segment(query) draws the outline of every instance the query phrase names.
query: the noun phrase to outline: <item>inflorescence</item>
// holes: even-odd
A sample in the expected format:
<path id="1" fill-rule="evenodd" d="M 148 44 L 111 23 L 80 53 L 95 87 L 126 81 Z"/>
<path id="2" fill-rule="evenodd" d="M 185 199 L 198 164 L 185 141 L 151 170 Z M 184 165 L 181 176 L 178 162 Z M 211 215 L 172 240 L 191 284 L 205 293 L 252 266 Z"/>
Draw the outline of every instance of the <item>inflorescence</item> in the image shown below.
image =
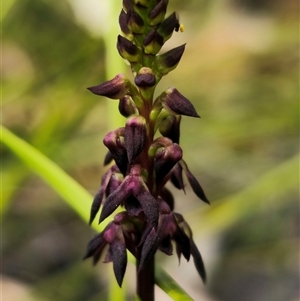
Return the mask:
<path id="1" fill-rule="evenodd" d="M 182 156 L 182 150 L 179 144 L 181 115 L 199 117 L 192 103 L 175 88 L 171 87 L 154 99 L 155 89 L 161 78 L 177 67 L 185 49 L 185 44 L 158 55 L 162 47 L 171 37 L 174 31 L 181 29 L 176 12 L 166 17 L 168 0 L 123 0 L 123 6 L 119 18 L 119 22 L 122 33 L 117 39 L 117 48 L 121 57 L 129 62 L 134 80 L 134 84 L 124 74 L 118 74 L 112 79 L 94 87 L 88 88 L 91 92 L 97 95 L 119 100 L 119 112 L 128 119 L 125 126 L 112 131 L 106 135 L 103 141 L 108 150 L 103 164 L 114 163 L 103 176 L 100 189 L 93 201 L 90 214 L 90 225 L 101 208 L 99 223 L 111 216 L 119 206 L 125 210 L 116 214 L 106 228 L 89 243 L 85 258 L 93 257 L 94 263 L 98 262 L 104 250 L 107 250 L 104 262 L 113 262 L 113 267 L 117 282 L 121 287 L 127 264 L 127 249 L 138 259 L 138 271 L 142 270 L 146 262 L 159 250 L 168 255 L 173 253 L 173 242 L 180 261 L 181 254 L 188 261 L 193 256 L 195 267 L 204 282 L 206 276 L 202 258 L 193 240 L 192 231 L 181 214 L 174 212 L 174 197 L 165 185 L 169 181 L 177 188 L 184 191 L 183 173 L 185 175 L 193 191 L 202 201 L 209 203 L 199 183 L 190 171 Z M 157 137 L 158 131 L 162 135 Z"/>

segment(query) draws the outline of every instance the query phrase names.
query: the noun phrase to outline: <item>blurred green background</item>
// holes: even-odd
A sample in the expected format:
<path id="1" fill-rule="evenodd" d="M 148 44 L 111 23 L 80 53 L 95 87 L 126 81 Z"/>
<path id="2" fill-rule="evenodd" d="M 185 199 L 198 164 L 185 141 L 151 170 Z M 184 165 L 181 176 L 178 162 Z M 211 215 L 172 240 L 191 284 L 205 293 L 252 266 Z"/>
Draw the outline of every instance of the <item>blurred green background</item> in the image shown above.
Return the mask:
<path id="1" fill-rule="evenodd" d="M 182 118 L 181 141 L 185 160 L 202 185 L 211 201 L 211 207 L 199 202 L 187 186 L 186 195 L 171 188 L 176 198 L 176 211 L 181 212 L 192 227 L 195 239 L 207 266 L 208 284 L 203 287 L 192 263 L 181 262 L 179 268 L 177 257 L 158 254 L 158 261 L 195 300 L 212 301 L 299 301 L 299 36 L 298 0 L 191 0 L 185 1 L 171 0 L 169 13 L 176 9 L 185 28 L 185 33 L 175 33 L 172 39 L 164 46 L 164 50 L 187 42 L 186 50 L 179 66 L 159 84 L 158 93 L 172 85 L 193 102 L 202 119 Z M 10 0 L 2 3 L 2 124 L 40 150 L 77 180 L 92 194 L 97 193 L 101 176 L 105 170 L 102 164 L 106 150 L 102 143 L 103 136 L 125 120 L 118 120 L 117 103 L 92 95 L 85 88 L 101 83 L 115 70 L 128 69 L 120 58 L 114 59 L 110 69 L 106 58 L 117 57 L 117 50 L 108 48 L 104 40 L 110 30 L 118 32 L 117 20 L 111 17 L 108 1 L 100 0 L 37 1 L 29 0 Z M 67 206 L 56 193 L 3 146 L 1 150 L 2 164 L 2 300 L 37 300 L 80 301 L 107 300 L 107 286 L 112 265 L 100 264 L 94 269 L 89 261 L 81 262 L 87 244 L 95 232 Z M 134 266 L 128 265 L 125 283 L 129 299 L 134 289 Z M 157 300 L 171 300 L 157 289 Z M 115 5 L 121 8 L 121 1 L 115 0 Z"/>

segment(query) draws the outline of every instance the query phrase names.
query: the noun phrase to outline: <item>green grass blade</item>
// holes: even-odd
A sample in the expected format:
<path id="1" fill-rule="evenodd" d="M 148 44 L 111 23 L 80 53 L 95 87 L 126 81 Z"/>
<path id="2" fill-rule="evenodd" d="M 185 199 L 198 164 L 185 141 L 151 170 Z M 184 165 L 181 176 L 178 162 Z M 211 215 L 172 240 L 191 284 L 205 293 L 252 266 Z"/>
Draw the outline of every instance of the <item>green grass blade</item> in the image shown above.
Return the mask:
<path id="1" fill-rule="evenodd" d="M 159 266 L 157 265 L 156 264 L 155 271 L 155 280 L 156 284 L 174 300 L 177 301 L 193 301 L 193 300 L 182 288 L 178 286 L 177 282 Z"/>
<path id="2" fill-rule="evenodd" d="M 37 174 L 55 190 L 85 221 L 88 221 L 89 214 L 92 197 L 87 191 L 53 162 L 38 150 L 23 140 L 16 136 L 2 125 L 1 126 L 1 141 L 14 152 L 29 168 Z"/>

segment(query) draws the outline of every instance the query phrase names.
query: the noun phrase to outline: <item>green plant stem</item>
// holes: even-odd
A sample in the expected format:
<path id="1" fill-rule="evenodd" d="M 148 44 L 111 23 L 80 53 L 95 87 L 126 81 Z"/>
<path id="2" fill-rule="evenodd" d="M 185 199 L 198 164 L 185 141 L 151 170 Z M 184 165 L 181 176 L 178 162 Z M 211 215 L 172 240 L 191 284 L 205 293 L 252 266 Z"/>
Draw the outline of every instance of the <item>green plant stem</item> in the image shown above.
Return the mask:
<path id="1" fill-rule="evenodd" d="M 154 256 L 148 260 L 144 265 L 144 267 L 138 274 L 138 270 L 137 273 L 137 285 L 136 283 L 137 289 L 137 293 L 141 301 L 153 301 L 155 300 L 154 296 L 155 274 L 155 260 Z M 138 262 L 137 264 L 137 268 L 139 266 Z"/>

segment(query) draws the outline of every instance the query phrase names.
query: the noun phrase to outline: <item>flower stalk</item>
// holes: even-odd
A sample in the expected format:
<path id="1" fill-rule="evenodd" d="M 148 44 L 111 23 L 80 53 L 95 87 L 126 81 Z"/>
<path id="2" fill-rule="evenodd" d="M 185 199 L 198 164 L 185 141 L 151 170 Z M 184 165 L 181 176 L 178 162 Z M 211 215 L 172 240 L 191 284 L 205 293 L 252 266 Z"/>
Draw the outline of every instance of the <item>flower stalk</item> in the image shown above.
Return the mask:
<path id="1" fill-rule="evenodd" d="M 158 250 L 172 256 L 174 243 L 179 261 L 182 255 L 187 261 L 193 256 L 195 266 L 201 278 L 205 281 L 205 270 L 202 258 L 193 240 L 191 229 L 182 216 L 174 211 L 174 196 L 165 186 L 169 180 L 176 188 L 184 191 L 184 173 L 195 194 L 204 202 L 209 202 L 200 184 L 190 171 L 183 157 L 183 153 L 179 144 L 181 115 L 200 118 L 192 103 L 175 88 L 171 87 L 154 99 L 154 92 L 161 78 L 176 68 L 185 50 L 185 44 L 161 54 L 159 52 L 164 44 L 181 27 L 176 13 L 166 16 L 168 0 L 123 0 L 123 7 L 119 16 L 119 22 L 122 35 L 117 36 L 117 48 L 120 56 L 130 64 L 133 77 L 133 82 L 122 74 L 117 74 L 113 79 L 87 89 L 97 95 L 119 100 L 119 113 L 127 118 L 125 126 L 112 131 L 106 135 L 102 143 L 109 149 L 104 161 L 105 165 L 112 164 L 102 178 L 101 186 L 92 203 L 90 215 L 91 224 L 101 208 L 99 223 L 112 215 L 118 207 L 123 207 L 123 211 L 116 214 L 106 228 L 89 243 L 85 258 L 92 257 L 96 264 L 105 252 L 104 262 L 112 262 L 115 276 L 120 287 L 122 285 L 127 263 L 127 249 L 137 260 L 137 294 L 142 301 L 154 301 L 154 278 L 155 254 Z M 162 136 L 155 138 L 158 130 Z"/>

